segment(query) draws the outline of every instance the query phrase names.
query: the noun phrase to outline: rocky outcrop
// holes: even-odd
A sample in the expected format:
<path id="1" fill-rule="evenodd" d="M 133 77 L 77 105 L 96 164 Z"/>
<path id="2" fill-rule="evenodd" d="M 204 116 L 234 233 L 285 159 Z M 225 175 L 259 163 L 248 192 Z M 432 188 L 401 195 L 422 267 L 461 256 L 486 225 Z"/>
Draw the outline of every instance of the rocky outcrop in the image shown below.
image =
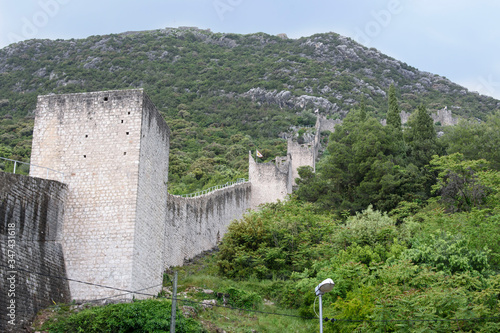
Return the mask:
<path id="1" fill-rule="evenodd" d="M 452 112 L 446 107 L 431 113 L 431 117 L 436 125 L 437 123 L 443 126 L 452 126 L 458 124 L 458 118 L 453 116 Z M 405 111 L 401 111 L 400 115 L 402 124 L 404 124 L 408 122 L 412 114 Z M 386 119 L 384 119 L 380 122 L 384 125 L 386 125 Z"/>
<path id="2" fill-rule="evenodd" d="M 338 113 L 344 116 L 348 111 L 341 110 L 339 106 L 322 97 L 313 96 L 307 95 L 295 96 L 289 91 L 278 91 L 274 90 L 270 91 L 259 87 L 250 89 L 249 91 L 239 95 L 242 97 L 251 98 L 251 100 L 262 104 L 274 104 L 279 105 L 281 109 L 286 107 L 290 108 L 303 109 L 307 108 L 316 109 L 320 109 L 325 112 L 330 113 Z"/>

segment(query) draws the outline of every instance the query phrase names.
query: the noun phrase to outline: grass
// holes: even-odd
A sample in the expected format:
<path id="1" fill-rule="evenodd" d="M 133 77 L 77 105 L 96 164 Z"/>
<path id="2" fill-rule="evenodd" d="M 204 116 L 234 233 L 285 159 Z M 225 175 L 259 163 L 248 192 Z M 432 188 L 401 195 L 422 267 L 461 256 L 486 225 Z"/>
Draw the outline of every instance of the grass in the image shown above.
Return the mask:
<path id="1" fill-rule="evenodd" d="M 273 296 L 274 286 L 281 281 L 261 280 L 237 281 L 221 277 L 217 273 L 216 259 L 214 254 L 208 254 L 187 265 L 175 268 L 167 272 L 165 289 L 170 294 L 173 271 L 178 270 L 178 298 L 199 302 L 208 299 L 217 299 L 217 306 L 204 309 L 198 305 L 197 318 L 209 332 L 247 332 L 309 332 L 317 330 L 318 325 L 317 320 L 310 320 L 294 317 L 300 315 L 297 310 L 286 309 L 277 305 L 277 301 Z M 228 299 L 224 308 L 224 300 L 216 297 L 218 293 L 227 295 L 228 290 L 237 290 L 240 294 L 240 298 L 248 295 L 260 298 L 261 302 L 255 306 L 247 306 L 245 311 L 231 308 L 231 298 Z M 180 302 L 179 307 L 193 305 L 186 302 Z M 207 294 L 207 290 L 212 290 L 215 294 Z M 282 315 L 269 314 L 276 313 Z"/>
<path id="2" fill-rule="evenodd" d="M 172 269 L 165 274 L 164 290 L 158 299 L 124 304 L 116 304 L 99 307 L 81 307 L 83 310 L 75 310 L 75 306 L 58 305 L 57 309 L 53 308 L 42 311 L 33 326 L 35 330 L 46 332 L 65 332 L 69 330 L 77 332 L 115 332 L 119 326 L 119 332 L 164 332 L 168 330 L 171 297 L 174 271 L 178 272 L 177 302 L 178 314 L 183 326 L 179 328 L 184 332 L 186 327 L 192 328 L 186 331 L 201 332 L 232 332 L 237 333 L 254 332 L 307 332 L 318 331 L 318 321 L 299 318 L 299 312 L 281 307 L 277 304 L 277 299 L 273 297 L 275 288 L 281 281 L 262 280 L 236 281 L 218 276 L 215 255 L 212 253 L 196 259 L 190 264 Z M 217 305 L 207 306 L 201 303 L 208 300 Z M 126 328 L 122 326 L 125 322 L 129 324 Z M 92 329 L 86 326 L 90 324 Z"/>

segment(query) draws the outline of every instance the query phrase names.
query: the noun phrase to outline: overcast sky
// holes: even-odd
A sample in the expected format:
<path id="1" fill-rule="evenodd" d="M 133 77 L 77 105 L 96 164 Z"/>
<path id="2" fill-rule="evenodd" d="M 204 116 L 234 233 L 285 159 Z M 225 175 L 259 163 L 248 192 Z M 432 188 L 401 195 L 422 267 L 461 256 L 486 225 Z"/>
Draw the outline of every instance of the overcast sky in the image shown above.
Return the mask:
<path id="1" fill-rule="evenodd" d="M 71 0 L 0 0 L 0 48 L 4 47 L 13 42 L 34 38 L 77 38 L 129 31 L 158 29 L 167 27 L 194 26 L 218 32 L 246 33 L 263 32 L 271 34 L 286 33 L 291 39 L 332 31 L 352 38 L 366 46 L 377 48 L 384 53 L 421 70 L 439 74 L 474 91 L 500 98 L 500 1 L 496 0 L 294 0 Z"/>

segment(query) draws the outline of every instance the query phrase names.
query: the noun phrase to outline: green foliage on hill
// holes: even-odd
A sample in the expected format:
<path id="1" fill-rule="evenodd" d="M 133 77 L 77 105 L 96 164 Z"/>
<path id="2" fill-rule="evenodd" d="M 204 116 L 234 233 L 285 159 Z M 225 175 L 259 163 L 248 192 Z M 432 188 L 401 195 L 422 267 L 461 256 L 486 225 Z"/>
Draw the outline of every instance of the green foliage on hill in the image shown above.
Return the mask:
<path id="1" fill-rule="evenodd" d="M 494 169 L 500 170 L 500 150 L 497 148 L 500 147 L 500 113 L 498 112 L 489 115 L 485 121 L 481 122 L 474 120 L 464 120 L 455 126 L 444 128 L 445 134 L 442 139 L 447 148 L 447 152 L 450 154 L 459 152 L 463 154 L 467 159 L 476 160 L 483 158 L 489 161 Z"/>
<path id="2" fill-rule="evenodd" d="M 331 134 L 327 149 L 328 153 L 318 166 L 318 172 L 313 174 L 305 169 L 300 170 L 299 188 L 297 194 L 300 199 L 313 202 L 322 209 L 332 209 L 354 213 L 372 204 L 377 209 L 388 211 L 394 208 L 402 201 L 424 200 L 430 195 L 429 174 L 424 166 L 428 164 L 432 155 L 439 152 L 436 134 L 432 120 L 422 105 L 410 123 L 410 127 L 403 132 L 401 126 L 393 125 L 383 126 L 371 115 L 367 115 L 363 108 L 351 111 L 340 125 L 336 126 L 335 132 Z"/>
<path id="3" fill-rule="evenodd" d="M 442 77 L 420 71 L 374 50 L 363 47 L 352 40 L 334 33 L 322 34 L 296 39 L 285 39 L 261 33 L 246 35 L 214 33 L 194 28 L 182 28 L 97 36 L 74 40 L 32 40 L 11 45 L 0 50 L 0 154 L 29 161 L 33 110 L 36 105 L 36 96 L 51 93 L 69 93 L 143 87 L 173 130 L 171 145 L 170 192 L 187 193 L 246 175 L 248 151 L 257 148 L 270 160 L 276 155 L 284 155 L 286 142 L 278 139 L 279 133 L 287 131 L 289 127 L 313 125 L 310 115 L 316 108 L 331 117 L 341 118 L 363 98 L 366 103 L 366 110 L 379 119 L 386 116 L 386 92 L 392 83 L 406 98 L 400 109 L 411 112 L 424 102 L 433 110 L 448 106 L 457 114 L 485 119 L 498 105 L 494 99 L 469 93 L 463 88 Z"/>
<path id="4" fill-rule="evenodd" d="M 500 291 L 500 235 L 500 210 L 479 210 L 448 215 L 439 205 L 431 204 L 419 210 L 399 223 L 393 218 L 370 207 L 344 221 L 311 210 L 311 206 L 292 199 L 288 202 L 264 206 L 262 210 L 251 214 L 232 226 L 223 239 L 218 256 L 220 273 L 231 278 L 245 281 L 254 277 L 260 277 L 264 266 L 267 277 L 286 280 L 274 284 L 280 305 L 299 309 L 303 316 L 314 316 L 314 288 L 322 279 L 331 278 L 335 281 L 335 288 L 324 296 L 324 316 L 341 320 L 332 325 L 325 325 L 325 331 L 332 332 L 373 331 L 380 330 L 397 331 L 411 329 L 433 329 L 440 332 L 460 330 L 491 331 L 500 329 L 500 301 L 497 297 Z M 280 240 L 280 235 L 285 235 L 303 245 L 303 249 Z M 414 322 L 381 322 L 396 319 L 427 320 Z M 287 273 L 283 274 L 285 257 L 294 259 L 288 265 Z M 453 319 L 491 318 L 487 321 L 475 320 L 458 322 Z M 286 224 L 288 210 L 294 221 Z M 316 227 L 310 227 L 313 220 L 320 222 Z M 347 320 L 366 320 L 374 322 L 351 322 Z M 315 239 L 314 245 L 305 240 Z M 303 262 L 299 266 L 292 262 Z M 292 231 L 300 231 L 295 235 Z"/>
<path id="5" fill-rule="evenodd" d="M 323 237 L 333 231 L 333 225 L 327 215 L 314 214 L 308 215 L 304 213 L 311 210 L 310 206 L 300 204 L 294 201 L 295 204 L 267 204 L 268 209 L 245 216 L 240 223 L 233 223 L 229 228 L 230 237 L 227 237 L 220 247 L 220 254 L 218 265 L 221 272 L 226 276 L 234 278 L 245 276 L 260 279 L 268 279 L 272 278 L 287 279 L 295 271 L 301 271 L 310 267 L 311 262 L 305 258 L 320 258 L 325 254 L 321 244 Z"/>
<path id="6" fill-rule="evenodd" d="M 418 331 L 451 332 L 456 331 L 494 332 L 500 329 L 500 206 L 500 171 L 496 166 L 496 153 L 484 154 L 487 159 L 470 159 L 476 156 L 469 140 L 450 141 L 445 135 L 438 141 L 434 126 L 424 107 L 420 107 L 407 127 L 402 128 L 396 123 L 383 127 L 362 106 L 349 114 L 330 137 L 327 153 L 314 175 L 311 168 L 301 168 L 296 195 L 289 202 L 264 205 L 261 211 L 252 213 L 230 227 L 222 242 L 218 256 L 219 274 L 235 279 L 246 280 L 251 276 L 286 280 L 278 287 L 282 296 L 277 300 L 284 306 L 296 308 L 305 316 L 314 316 L 314 287 L 325 278 L 333 278 L 335 288 L 324 296 L 324 316 L 338 320 L 335 324 L 324 326 L 327 332 Z M 469 136 L 476 133 L 480 141 L 479 126 L 494 137 L 498 115 L 492 115 L 483 123 L 463 123 L 449 133 L 456 138 L 460 132 Z M 304 249 L 292 246 L 278 235 L 286 235 L 304 245 Z M 286 272 L 281 264 L 289 258 Z M 446 151 L 459 151 L 447 156 Z"/>
<path id="7" fill-rule="evenodd" d="M 404 127 L 394 120 L 386 126 L 382 126 L 371 114 L 367 114 L 363 107 L 351 111 L 330 137 L 325 156 L 318 164 L 316 173 L 305 167 L 299 169 L 298 189 L 296 193 L 299 199 L 313 203 L 319 209 L 353 213 L 361 210 L 372 204 L 377 210 L 388 211 L 397 208 L 400 202 L 421 203 L 437 194 L 441 194 L 442 202 L 447 202 L 449 211 L 469 211 L 474 208 L 494 207 L 497 196 L 489 195 L 496 184 L 498 175 L 500 156 L 495 146 L 500 130 L 500 117 L 498 113 L 490 115 L 485 122 L 464 121 L 453 127 L 447 127 L 444 135 L 438 141 L 435 124 L 422 104 Z M 389 95 L 389 110 L 398 108 L 392 89 Z"/>

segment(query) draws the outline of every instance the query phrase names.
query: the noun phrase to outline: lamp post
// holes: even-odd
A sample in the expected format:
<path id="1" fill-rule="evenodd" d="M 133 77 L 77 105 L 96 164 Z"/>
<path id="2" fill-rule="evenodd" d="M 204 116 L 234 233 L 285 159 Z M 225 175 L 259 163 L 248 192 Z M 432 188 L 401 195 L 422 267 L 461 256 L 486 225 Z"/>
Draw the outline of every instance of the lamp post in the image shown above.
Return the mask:
<path id="1" fill-rule="evenodd" d="M 322 295 L 332 290 L 334 286 L 334 283 L 332 279 L 328 278 L 322 282 L 317 286 L 316 285 L 315 292 L 318 297 L 319 295 L 319 311 L 320 329 L 320 333 L 323 333 L 323 326 L 322 305 Z"/>

